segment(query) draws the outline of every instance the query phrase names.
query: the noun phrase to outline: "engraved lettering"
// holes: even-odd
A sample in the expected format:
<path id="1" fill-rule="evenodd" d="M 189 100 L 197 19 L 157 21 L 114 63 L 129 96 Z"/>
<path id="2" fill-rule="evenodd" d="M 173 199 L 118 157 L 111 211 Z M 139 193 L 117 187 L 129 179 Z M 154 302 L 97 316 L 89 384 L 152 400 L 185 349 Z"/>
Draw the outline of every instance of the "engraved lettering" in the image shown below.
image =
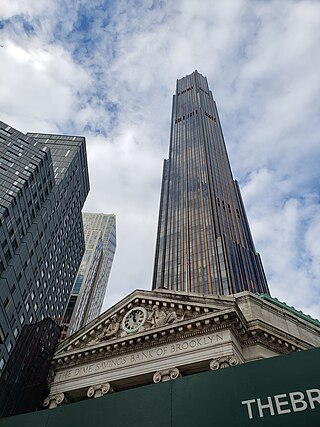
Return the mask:
<path id="1" fill-rule="evenodd" d="M 221 341 L 223 341 L 223 335 L 221 334 L 216 334 L 217 342 L 220 340 Z"/>
<path id="2" fill-rule="evenodd" d="M 55 380 L 57 382 L 64 381 L 73 378 L 88 375 L 94 372 L 101 372 L 118 368 L 122 366 L 144 362 L 144 361 L 158 358 L 162 358 L 170 354 L 182 353 L 202 347 L 210 346 L 223 339 L 223 334 L 212 334 L 205 336 L 196 337 L 168 345 L 156 347 L 154 348 L 136 352 L 125 356 L 114 357 L 91 364 L 83 365 L 70 370 L 64 370 L 57 373 Z M 300 402 L 298 396 L 293 396 L 289 398 L 289 402 L 295 402 L 298 411 L 303 403 Z M 318 401 L 318 395 L 311 393 L 309 398 L 314 406 Z M 307 397 L 306 400 L 308 402 Z"/>
<path id="3" fill-rule="evenodd" d="M 211 344 L 212 344 L 214 339 L 216 336 L 217 335 L 210 335 L 212 336 L 208 336 L 208 340 L 209 339 Z"/>

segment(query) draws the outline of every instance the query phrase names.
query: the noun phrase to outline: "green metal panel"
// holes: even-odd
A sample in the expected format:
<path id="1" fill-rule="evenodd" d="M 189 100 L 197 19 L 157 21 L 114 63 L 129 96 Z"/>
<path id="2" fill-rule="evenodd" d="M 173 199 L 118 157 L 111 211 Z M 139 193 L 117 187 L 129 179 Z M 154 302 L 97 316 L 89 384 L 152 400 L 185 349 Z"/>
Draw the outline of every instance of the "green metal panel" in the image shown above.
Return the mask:
<path id="1" fill-rule="evenodd" d="M 314 349 L 285 356 L 281 356 L 217 371 L 211 371 L 180 378 L 169 382 L 145 386 L 63 406 L 53 410 L 46 410 L 0 420 L 0 427 L 112 427 L 116 426 L 127 427 L 216 427 L 261 427 L 265 426 L 280 427 L 320 427 L 320 349 Z M 269 407 L 264 407 L 269 398 Z M 253 418 L 249 417 L 251 408 Z M 259 402 L 261 411 L 262 417 L 259 413 Z"/>
<path id="2" fill-rule="evenodd" d="M 320 349 L 316 349 L 285 356 L 276 357 L 214 372 L 205 373 L 187 377 L 173 384 L 173 427 L 212 427 L 216 426 L 223 427 L 249 426 L 296 427 L 320 427 L 320 372 L 319 368 L 320 356 Z M 296 402 L 295 406 L 302 410 L 305 405 L 305 410 L 293 412 L 289 394 L 293 392 L 302 392 L 304 397 L 300 404 Z M 318 389 L 318 393 L 313 393 L 313 397 L 318 397 L 318 402 L 314 401 L 314 409 L 311 409 L 306 390 Z M 268 403 L 267 397 L 271 398 L 272 409 L 265 408 L 261 410 L 263 417 L 259 415 L 257 398 L 262 406 Z M 242 404 L 242 401 L 256 400 L 250 404 Z M 248 405 L 252 411 L 252 419 L 249 418 Z M 276 399 L 280 408 L 279 412 L 277 408 Z M 270 415 L 273 409 L 275 415 Z M 294 396 L 298 400 L 298 394 Z"/>

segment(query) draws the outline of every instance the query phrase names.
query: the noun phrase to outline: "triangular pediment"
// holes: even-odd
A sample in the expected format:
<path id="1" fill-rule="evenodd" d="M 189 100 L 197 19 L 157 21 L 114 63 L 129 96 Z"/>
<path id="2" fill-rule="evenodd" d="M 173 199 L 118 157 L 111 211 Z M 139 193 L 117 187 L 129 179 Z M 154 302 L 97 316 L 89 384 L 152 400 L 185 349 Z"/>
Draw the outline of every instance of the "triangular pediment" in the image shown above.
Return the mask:
<path id="1" fill-rule="evenodd" d="M 141 290 L 136 290 L 102 314 L 96 319 L 68 338 L 60 343 L 55 353 L 55 358 L 64 357 L 87 349 L 92 352 L 94 348 L 99 349 L 108 345 L 119 346 L 124 345 L 126 341 L 138 340 L 142 337 L 150 336 L 156 339 L 159 334 L 166 334 L 202 319 L 204 320 L 215 313 L 225 313 L 235 308 L 234 297 L 206 296 L 198 294 L 160 290 L 151 291 Z"/>

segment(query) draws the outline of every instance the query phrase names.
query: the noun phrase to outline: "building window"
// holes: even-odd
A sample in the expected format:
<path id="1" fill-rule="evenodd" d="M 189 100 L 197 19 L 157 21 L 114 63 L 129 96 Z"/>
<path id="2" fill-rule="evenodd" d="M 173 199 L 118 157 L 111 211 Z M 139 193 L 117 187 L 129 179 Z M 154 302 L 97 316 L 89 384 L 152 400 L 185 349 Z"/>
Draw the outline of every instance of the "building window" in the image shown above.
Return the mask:
<path id="1" fill-rule="evenodd" d="M 9 298 L 7 297 L 4 301 L 4 303 L 3 304 L 5 309 L 6 309 L 9 303 Z"/>
<path id="2" fill-rule="evenodd" d="M 7 351 L 10 352 L 12 348 L 12 343 L 13 342 L 9 341 L 6 346 L 7 347 Z"/>
<path id="3" fill-rule="evenodd" d="M 0 324 L 0 344 L 3 344 L 5 338 L 4 333 Z"/>

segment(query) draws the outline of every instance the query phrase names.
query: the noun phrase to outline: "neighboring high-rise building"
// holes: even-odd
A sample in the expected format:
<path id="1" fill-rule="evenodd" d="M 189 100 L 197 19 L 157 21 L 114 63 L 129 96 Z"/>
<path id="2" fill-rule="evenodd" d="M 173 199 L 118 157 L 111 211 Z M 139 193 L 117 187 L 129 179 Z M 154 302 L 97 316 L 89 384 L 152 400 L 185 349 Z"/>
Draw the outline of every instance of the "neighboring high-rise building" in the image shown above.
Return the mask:
<path id="1" fill-rule="evenodd" d="M 89 189 L 89 183 L 85 141 L 85 137 L 41 134 L 24 134 L 0 121 L 0 286 L 1 290 L 0 301 L 0 374 L 10 356 L 23 325 L 40 321 L 49 316 L 58 321 L 62 319 L 84 251 L 84 240 L 81 211 Z"/>
<path id="2" fill-rule="evenodd" d="M 233 178 L 216 106 L 206 78 L 196 71 L 177 81 L 176 91 L 173 101 L 169 159 L 164 161 L 158 230 L 153 281 L 153 289 L 162 288 L 180 291 L 188 291 L 207 294 L 232 294 L 246 290 L 261 293 L 269 293 L 268 287 L 260 258 L 255 249 L 238 184 Z"/>
<path id="3" fill-rule="evenodd" d="M 48 386 L 47 382 L 50 370 L 50 365 L 54 350 L 61 333 L 60 326 L 53 320 L 48 317 L 43 320 L 35 323 L 23 325 L 15 346 L 12 351 L 8 362 L 5 367 L 0 378 L 0 418 L 18 414 L 20 413 L 34 411 L 40 408 L 43 400 L 48 392 Z"/>
<path id="4" fill-rule="evenodd" d="M 109 276 L 116 248 L 116 219 L 114 214 L 105 214 L 83 213 L 83 220 L 85 239 L 85 251 L 75 282 L 65 314 L 65 324 L 66 334 L 69 335 L 88 323 L 100 314 L 105 294 Z"/>

